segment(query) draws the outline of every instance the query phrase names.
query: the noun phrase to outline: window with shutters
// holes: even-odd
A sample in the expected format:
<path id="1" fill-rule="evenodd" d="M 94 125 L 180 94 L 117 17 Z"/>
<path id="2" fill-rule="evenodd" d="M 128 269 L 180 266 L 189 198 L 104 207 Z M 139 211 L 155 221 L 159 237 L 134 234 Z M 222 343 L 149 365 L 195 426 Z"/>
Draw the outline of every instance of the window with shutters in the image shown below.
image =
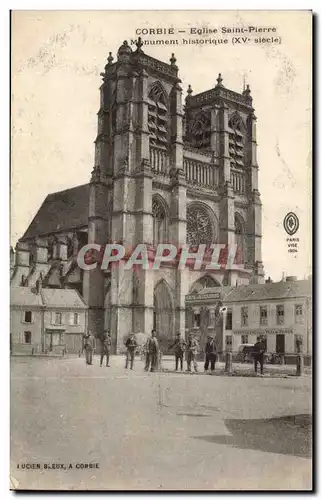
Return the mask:
<path id="1" fill-rule="evenodd" d="M 78 325 L 79 323 L 79 314 L 77 313 L 71 313 L 71 324 L 74 325 Z"/>
<path id="2" fill-rule="evenodd" d="M 303 306 L 300 304 L 296 304 L 295 307 L 295 323 L 299 324 L 303 323 Z"/>
<path id="3" fill-rule="evenodd" d="M 56 313 L 53 313 L 53 324 L 57 325 L 61 325 L 62 323 L 62 313 L 58 312 L 54 312 Z"/>
<path id="4" fill-rule="evenodd" d="M 267 325 L 267 307 L 265 306 L 260 306 L 260 324 L 263 325 Z"/>
<path id="5" fill-rule="evenodd" d="M 228 127 L 229 137 L 229 155 L 231 159 L 231 166 L 237 168 L 244 168 L 244 140 L 245 126 L 241 117 L 236 111 L 232 116 L 229 121 Z"/>
<path id="6" fill-rule="evenodd" d="M 168 111 L 166 95 L 162 85 L 157 81 L 152 87 L 148 97 L 148 126 L 150 137 L 150 144 L 159 147 L 163 149 L 167 149 L 168 141 Z"/>
<path id="7" fill-rule="evenodd" d="M 284 324 L 284 306 L 282 305 L 277 305 L 276 308 L 276 323 L 280 325 L 283 324 Z"/>
<path id="8" fill-rule="evenodd" d="M 241 310 L 241 326 L 248 326 L 248 307 L 242 307 Z M 248 343 L 246 342 L 241 342 L 244 343 Z"/>

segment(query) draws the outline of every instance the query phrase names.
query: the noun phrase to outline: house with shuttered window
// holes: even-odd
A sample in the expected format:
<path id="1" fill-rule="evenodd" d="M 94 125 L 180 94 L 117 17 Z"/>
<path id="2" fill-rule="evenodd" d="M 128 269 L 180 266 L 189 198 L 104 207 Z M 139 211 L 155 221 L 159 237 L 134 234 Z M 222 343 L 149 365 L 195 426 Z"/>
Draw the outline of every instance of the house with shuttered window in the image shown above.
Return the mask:
<path id="1" fill-rule="evenodd" d="M 64 351 L 68 353 L 78 353 L 82 346 L 83 335 L 87 329 L 87 306 L 76 289 L 58 289 L 42 288 L 39 284 L 34 288 L 21 286 L 17 287 L 11 287 L 11 304 L 10 343 L 12 354 L 30 354 L 53 353 L 60 354 Z"/>

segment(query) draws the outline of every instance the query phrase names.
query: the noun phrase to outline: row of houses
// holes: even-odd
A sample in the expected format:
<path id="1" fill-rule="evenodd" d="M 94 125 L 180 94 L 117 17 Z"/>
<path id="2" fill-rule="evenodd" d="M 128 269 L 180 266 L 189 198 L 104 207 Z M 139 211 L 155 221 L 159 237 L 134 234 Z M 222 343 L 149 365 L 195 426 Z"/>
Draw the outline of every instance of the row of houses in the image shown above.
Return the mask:
<path id="1" fill-rule="evenodd" d="M 251 285 L 243 285 L 236 287 L 204 287 L 198 290 L 194 290 L 186 298 L 187 331 L 193 331 L 199 339 L 202 349 L 209 334 L 214 334 L 220 351 L 230 350 L 236 353 L 244 344 L 254 344 L 260 335 L 265 338 L 268 353 L 296 355 L 300 341 L 302 353 L 309 357 L 312 355 L 312 280 L 296 280 L 293 276 L 279 282 Z M 76 289 L 52 288 L 43 288 L 40 281 L 35 288 L 25 286 L 11 286 L 11 333 L 10 338 L 12 352 L 31 353 L 78 353 L 82 346 L 82 337 L 87 330 L 88 318 L 88 308 L 84 300 Z M 214 313 L 219 302 L 227 309 L 218 326 Z M 162 335 L 166 332 L 156 332 Z"/>
<path id="2" fill-rule="evenodd" d="M 243 285 L 232 287 L 207 286 L 201 289 L 192 291 L 186 298 L 187 329 L 193 331 L 199 339 L 201 345 L 205 345 L 208 334 L 215 335 L 219 350 L 226 351 L 239 352 L 244 345 L 255 343 L 259 337 L 264 338 L 268 353 L 293 356 L 298 352 L 299 346 L 302 353 L 308 357 L 312 356 L 312 279 L 298 280 L 294 277 L 288 277 L 278 282 L 267 280 L 265 284 Z M 216 306 L 219 302 L 226 310 L 219 324 L 216 318 Z"/>
<path id="3" fill-rule="evenodd" d="M 38 285 L 35 289 L 23 286 L 11 287 L 11 298 L 10 345 L 12 354 L 19 353 L 31 354 L 44 353 L 57 353 L 68 352 L 77 353 L 82 347 L 82 339 L 87 327 L 87 306 L 77 290 L 71 289 L 59 289 L 43 288 Z"/>

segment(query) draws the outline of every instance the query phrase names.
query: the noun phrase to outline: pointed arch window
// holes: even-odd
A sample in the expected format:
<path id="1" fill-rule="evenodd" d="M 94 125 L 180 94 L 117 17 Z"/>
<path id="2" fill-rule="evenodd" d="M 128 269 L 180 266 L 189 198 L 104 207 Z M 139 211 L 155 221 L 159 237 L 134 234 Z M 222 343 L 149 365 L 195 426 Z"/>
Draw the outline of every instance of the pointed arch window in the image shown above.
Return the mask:
<path id="1" fill-rule="evenodd" d="M 156 82 L 151 89 L 148 96 L 148 126 L 150 137 L 150 144 L 155 145 L 163 149 L 167 149 L 168 139 L 168 108 L 166 95 L 162 85 L 158 82 Z"/>
<path id="2" fill-rule="evenodd" d="M 199 293 L 202 289 L 207 288 L 219 287 L 221 283 L 217 282 L 212 276 L 206 275 L 197 280 L 193 285 L 189 293 Z"/>
<path id="3" fill-rule="evenodd" d="M 211 128 L 211 121 L 209 113 L 201 112 L 203 113 L 198 114 L 192 124 L 191 129 L 191 140 L 193 147 L 198 148 L 210 148 Z"/>
<path id="4" fill-rule="evenodd" d="M 165 208 L 158 198 L 154 198 L 152 202 L 153 227 L 153 242 L 154 246 L 155 246 L 166 241 L 167 237 L 167 216 Z"/>
<path id="5" fill-rule="evenodd" d="M 245 233 L 244 226 L 245 228 L 244 222 L 239 214 L 235 214 L 235 242 L 237 246 L 237 251 L 236 262 L 237 264 L 241 264 L 246 262 L 246 246 Z"/>
<path id="6" fill-rule="evenodd" d="M 244 153 L 245 131 L 245 126 L 243 121 L 240 115 L 236 111 L 230 119 L 228 124 L 229 138 L 229 155 L 231 159 L 231 167 L 242 168 L 244 167 Z"/>

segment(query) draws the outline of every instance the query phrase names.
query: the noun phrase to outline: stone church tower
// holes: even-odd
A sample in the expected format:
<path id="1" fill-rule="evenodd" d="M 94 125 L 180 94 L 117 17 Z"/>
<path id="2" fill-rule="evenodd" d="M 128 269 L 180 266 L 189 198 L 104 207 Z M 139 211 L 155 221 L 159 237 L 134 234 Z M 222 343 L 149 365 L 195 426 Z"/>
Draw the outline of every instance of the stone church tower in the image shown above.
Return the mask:
<path id="1" fill-rule="evenodd" d="M 115 62 L 110 52 L 102 79 L 98 117 L 98 131 L 95 143 L 95 163 L 89 184 L 48 195 L 41 208 L 17 246 L 16 265 L 12 278 L 15 285 L 24 286 L 34 283 L 41 273 L 44 286 L 57 287 L 76 287 L 82 294 L 89 307 L 89 328 L 98 334 L 105 328 L 111 331 L 115 353 L 123 349 L 123 338 L 131 331 L 149 333 L 154 326 L 165 348 L 178 330 L 184 333 L 187 322 L 186 296 L 196 289 L 223 287 L 251 283 L 264 283 L 264 273 L 261 258 L 261 203 L 258 188 L 258 168 L 256 156 L 256 122 L 249 85 L 241 94 L 227 89 L 220 74 L 213 88 L 194 96 L 190 84 L 184 106 L 182 102 L 182 89 L 174 54 L 168 64 L 144 54 L 140 38 L 134 51 L 126 41 L 119 48 Z M 179 269 L 171 263 L 165 264 L 158 270 L 145 269 L 127 270 L 122 263 L 102 272 L 100 266 L 90 271 L 80 270 L 76 263 L 77 252 L 86 242 L 104 245 L 110 241 L 121 243 L 131 251 L 139 244 L 148 244 L 152 256 L 157 243 L 167 242 L 178 246 L 219 243 L 225 245 L 237 244 L 239 269 L 195 270 L 191 268 Z"/>
<path id="2" fill-rule="evenodd" d="M 185 298 L 194 282 L 203 278 L 207 285 L 233 285 L 242 283 L 263 281 L 263 269 L 261 259 L 261 204 L 258 189 L 258 167 L 256 157 L 256 122 L 249 87 L 241 94 L 225 89 L 220 73 L 214 88 L 195 96 L 189 87 L 184 110 L 182 103 L 182 91 L 174 54 L 167 64 L 144 54 L 140 40 L 134 52 L 126 42 L 119 48 L 116 63 L 110 55 L 102 77 L 100 108 L 98 114 L 98 134 L 96 140 L 95 164 L 90 184 L 88 242 L 102 244 L 108 241 L 118 242 L 131 249 L 143 242 L 153 249 L 159 242 L 169 242 L 176 245 L 207 243 L 238 244 L 245 265 L 242 271 L 226 271 L 222 269 L 212 275 L 188 269 L 181 270 L 165 266 L 157 271 L 139 269 L 134 272 L 118 265 L 109 272 L 99 270 L 84 272 L 84 296 L 90 308 L 89 324 L 96 330 L 108 327 L 112 333 L 117 351 L 121 347 L 124 336 L 131 331 L 150 332 L 154 325 L 161 336 L 172 337 L 175 331 L 185 329 Z"/>

